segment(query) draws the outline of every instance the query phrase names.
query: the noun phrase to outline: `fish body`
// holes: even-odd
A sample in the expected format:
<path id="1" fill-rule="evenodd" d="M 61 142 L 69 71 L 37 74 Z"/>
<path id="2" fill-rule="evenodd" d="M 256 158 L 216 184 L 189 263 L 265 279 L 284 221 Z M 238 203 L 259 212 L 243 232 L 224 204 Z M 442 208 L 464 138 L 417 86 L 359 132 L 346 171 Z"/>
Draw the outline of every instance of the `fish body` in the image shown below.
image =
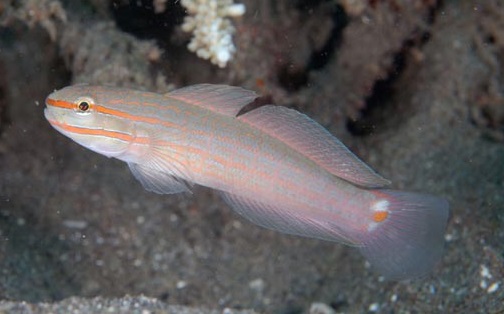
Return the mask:
<path id="1" fill-rule="evenodd" d="M 400 280 L 425 275 L 441 256 L 444 232 L 448 215 L 447 201 L 433 196 L 385 189 L 390 182 L 380 176 L 354 155 L 337 139 L 317 123 L 297 111 L 279 106 L 267 105 L 242 113 L 243 108 L 257 98 L 256 93 L 237 87 L 221 85 L 200 84 L 180 89 L 164 95 L 113 87 L 80 85 L 70 86 L 52 93 L 46 100 L 45 116 L 54 128 L 78 143 L 98 153 L 125 161 L 134 175 L 147 190 L 162 194 L 168 194 L 189 191 L 193 183 L 218 190 L 229 205 L 240 214 L 258 225 L 286 233 L 345 243 L 359 248 L 375 268 L 388 278 Z"/>

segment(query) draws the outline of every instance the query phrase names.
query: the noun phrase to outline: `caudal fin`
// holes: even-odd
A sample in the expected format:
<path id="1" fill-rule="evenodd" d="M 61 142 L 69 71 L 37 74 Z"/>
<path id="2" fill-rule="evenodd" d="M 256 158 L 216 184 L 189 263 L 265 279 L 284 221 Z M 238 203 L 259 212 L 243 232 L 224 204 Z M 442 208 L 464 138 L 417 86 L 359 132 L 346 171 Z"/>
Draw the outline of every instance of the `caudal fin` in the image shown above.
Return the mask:
<path id="1" fill-rule="evenodd" d="M 449 206 L 447 200 L 429 195 L 406 192 L 386 190 L 378 190 L 374 193 L 384 200 L 378 202 L 380 211 L 386 211 L 386 218 L 380 217 L 380 222 L 370 226 L 363 239 L 360 251 L 366 257 L 373 267 L 381 273 L 385 278 L 393 280 L 401 280 L 419 277 L 428 273 L 440 258 L 442 254 L 444 243 L 444 235 L 449 213 Z"/>

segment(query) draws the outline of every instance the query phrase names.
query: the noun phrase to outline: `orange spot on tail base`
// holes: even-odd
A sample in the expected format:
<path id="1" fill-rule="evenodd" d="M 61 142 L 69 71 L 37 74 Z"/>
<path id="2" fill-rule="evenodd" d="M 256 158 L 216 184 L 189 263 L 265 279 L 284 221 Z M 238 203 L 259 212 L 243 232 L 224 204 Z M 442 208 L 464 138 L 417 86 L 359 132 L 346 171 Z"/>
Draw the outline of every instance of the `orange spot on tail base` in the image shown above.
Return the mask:
<path id="1" fill-rule="evenodd" d="M 388 216 L 390 214 L 386 211 L 375 211 L 373 215 L 373 221 L 378 222 L 383 222 Z"/>

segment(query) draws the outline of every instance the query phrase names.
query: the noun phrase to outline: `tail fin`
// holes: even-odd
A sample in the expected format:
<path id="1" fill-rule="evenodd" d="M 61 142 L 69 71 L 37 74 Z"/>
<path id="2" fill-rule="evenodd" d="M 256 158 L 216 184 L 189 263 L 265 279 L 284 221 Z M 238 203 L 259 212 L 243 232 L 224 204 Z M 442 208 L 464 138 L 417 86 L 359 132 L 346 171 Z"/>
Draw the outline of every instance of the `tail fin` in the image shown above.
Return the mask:
<path id="1" fill-rule="evenodd" d="M 386 209 L 388 214 L 387 218 L 377 224 L 370 227 L 362 243 L 361 252 L 380 273 L 388 279 L 395 280 L 403 280 L 422 276 L 429 272 L 441 256 L 444 244 L 444 234 L 449 212 L 449 206 L 446 200 L 434 196 L 407 192 L 384 190 L 376 190 L 375 194 L 382 198 L 387 203 L 381 203 L 382 209 Z"/>

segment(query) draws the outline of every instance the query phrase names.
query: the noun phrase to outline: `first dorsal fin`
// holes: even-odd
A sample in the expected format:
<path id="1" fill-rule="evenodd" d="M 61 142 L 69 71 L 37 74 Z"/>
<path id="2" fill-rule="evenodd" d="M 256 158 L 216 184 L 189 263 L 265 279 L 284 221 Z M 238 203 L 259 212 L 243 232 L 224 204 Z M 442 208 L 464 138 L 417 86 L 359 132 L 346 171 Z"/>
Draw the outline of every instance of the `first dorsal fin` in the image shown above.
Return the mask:
<path id="1" fill-rule="evenodd" d="M 178 89 L 164 95 L 169 97 L 208 109 L 221 114 L 231 116 L 236 116 L 243 107 L 255 100 L 258 96 L 255 92 L 234 86 L 207 84 L 198 84 Z"/>
<path id="2" fill-rule="evenodd" d="M 350 151 L 346 146 L 319 124 L 314 121 L 305 115 L 295 110 L 280 106 L 266 105 L 239 116 L 239 119 L 267 133 L 271 136 L 279 139 L 294 149 L 312 160 L 328 171 L 336 176 L 360 186 L 371 188 L 383 187 L 390 184 L 390 182 L 375 172 Z"/>

